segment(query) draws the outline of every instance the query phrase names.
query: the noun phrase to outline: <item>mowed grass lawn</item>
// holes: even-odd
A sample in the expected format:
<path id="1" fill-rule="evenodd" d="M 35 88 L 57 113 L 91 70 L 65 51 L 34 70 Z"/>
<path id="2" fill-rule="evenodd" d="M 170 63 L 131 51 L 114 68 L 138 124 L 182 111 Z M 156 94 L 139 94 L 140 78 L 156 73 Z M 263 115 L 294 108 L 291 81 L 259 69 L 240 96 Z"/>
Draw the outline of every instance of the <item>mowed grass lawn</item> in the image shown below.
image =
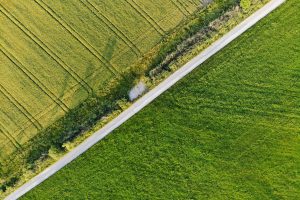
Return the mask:
<path id="1" fill-rule="evenodd" d="M 191 199 L 299 199 L 300 195 L 300 30 L 299 0 L 288 0 L 285 4 L 250 30 L 173 87 L 107 137 L 52 177 L 25 195 L 22 199 Z"/>
<path id="2" fill-rule="evenodd" d="M 93 0 L 63 1 L 41 0 L 2 0 L 0 4 L 0 109 L 0 161 L 7 160 L 10 154 L 24 145 L 38 133 L 66 114 L 93 94 L 105 96 L 112 89 L 119 78 L 130 71 L 137 71 L 141 69 L 132 69 L 133 64 L 158 43 L 174 28 L 195 11 L 200 4 L 196 1 L 186 0 L 179 1 L 169 0 L 155 0 L 147 1 L 133 0 L 111 1 L 103 0 L 99 1 Z"/>

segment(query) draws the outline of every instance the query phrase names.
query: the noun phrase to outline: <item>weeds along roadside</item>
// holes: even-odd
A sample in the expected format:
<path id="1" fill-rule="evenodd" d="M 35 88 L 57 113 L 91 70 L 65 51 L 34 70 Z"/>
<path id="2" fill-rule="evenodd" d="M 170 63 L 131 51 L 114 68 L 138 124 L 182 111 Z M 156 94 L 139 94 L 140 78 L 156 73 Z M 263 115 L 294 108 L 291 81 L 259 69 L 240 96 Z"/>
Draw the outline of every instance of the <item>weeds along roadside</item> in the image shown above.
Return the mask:
<path id="1" fill-rule="evenodd" d="M 22 155 L 18 152 L 12 155 L 10 160 L 0 165 L 0 189 L 2 189 L 2 195 L 6 195 L 16 187 L 21 185 L 25 182 L 62 157 L 66 152 L 71 150 L 89 136 L 131 105 L 128 99 L 127 94 L 130 88 L 138 81 L 143 80 L 150 89 L 154 87 L 171 73 L 191 58 L 196 55 L 227 32 L 233 27 L 266 3 L 269 1 L 252 0 L 251 6 L 246 11 L 241 8 L 238 0 L 225 0 L 227 1 L 216 0 L 207 7 L 200 10 L 191 16 L 183 23 L 172 31 L 172 33 L 148 53 L 132 67 L 132 72 L 128 73 L 121 81 L 112 84 L 111 91 L 108 95 L 99 96 L 94 94 L 85 101 L 72 110 L 65 116 L 41 132 L 23 147 Z"/>

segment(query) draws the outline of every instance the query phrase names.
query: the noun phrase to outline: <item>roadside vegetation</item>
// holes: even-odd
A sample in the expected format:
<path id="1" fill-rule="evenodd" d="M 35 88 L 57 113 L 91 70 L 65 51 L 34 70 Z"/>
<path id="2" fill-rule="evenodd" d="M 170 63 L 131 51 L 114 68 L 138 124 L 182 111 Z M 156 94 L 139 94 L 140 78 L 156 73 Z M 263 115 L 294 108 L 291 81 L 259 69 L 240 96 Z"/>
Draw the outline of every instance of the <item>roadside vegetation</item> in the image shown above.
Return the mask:
<path id="1" fill-rule="evenodd" d="M 134 63 L 166 37 L 177 27 L 188 22 L 190 16 L 201 8 L 201 4 L 193 0 L 174 1 L 170 0 L 157 0 L 145 1 L 135 0 L 113 1 L 99 1 L 89 0 L 71 1 L 29 0 L 19 1 L 15 0 L 11 1 L 3 0 L 0 5 L 0 75 L 0 168 L 0 188 L 5 192 L 9 186 L 13 186 L 28 169 L 33 170 L 36 166 L 36 159 L 46 159 L 49 149 L 60 153 L 64 151 L 63 143 L 71 141 L 78 135 L 86 131 L 97 121 L 111 111 L 116 109 L 115 100 L 125 97 L 134 80 L 138 78 L 134 72 L 142 70 L 133 67 Z"/>
<path id="2" fill-rule="evenodd" d="M 149 198 L 166 199 L 201 199 L 205 198 L 268 199 L 297 199 L 300 194 L 300 178 L 298 173 L 300 164 L 300 108 L 299 104 L 300 94 L 300 55 L 300 45 L 298 5 L 300 0 L 289 0 L 281 7 L 219 53 L 210 59 L 110 135 L 52 177 L 26 195 L 21 199 L 75 199 L 79 197 L 105 199 L 145 199 Z M 171 63 L 170 70 L 175 67 L 177 63 Z"/>
<path id="3" fill-rule="evenodd" d="M 182 6 L 169 0 L 157 0 L 151 1 L 128 0 L 120 2 L 114 2 L 86 0 L 82 0 L 74 2 L 68 1 L 60 1 L 40 0 L 8 1 L 1 1 L 0 8 L 1 35 L 0 39 L 1 77 L 0 81 L 1 109 L 0 117 L 1 121 L 0 127 L 1 135 L 1 144 L 0 160 L 6 160 L 11 153 L 23 148 L 32 138 L 42 134 L 49 125 L 72 112 L 83 103 L 96 96 L 100 98 L 112 94 L 120 81 L 127 80 L 132 82 L 136 77 L 131 76 L 131 71 L 136 71 L 137 69 L 132 68 L 133 64 L 164 38 L 176 27 L 183 23 L 194 12 L 201 7 L 193 1 L 183 1 Z M 110 7 L 109 11 L 102 10 Z M 128 84 L 124 88 L 128 89 Z M 122 22 L 126 19 L 126 23 Z"/>
<path id="4" fill-rule="evenodd" d="M 116 29 L 117 25 L 124 16 L 120 12 L 117 18 L 110 17 L 116 22 L 108 22 L 105 16 L 100 16 L 101 11 L 96 10 L 102 8 L 88 1 L 81 1 L 81 6 L 67 1 L 65 6 L 58 2 L 36 0 L 35 2 L 47 15 L 41 14 L 39 19 L 32 23 L 24 18 L 22 23 L 15 20 L 14 25 L 29 37 L 37 45 L 45 52 L 51 55 L 54 61 L 63 66 L 66 60 L 60 60 L 51 49 L 59 46 L 58 41 L 53 45 L 45 35 L 47 30 L 39 36 L 40 32 L 33 33 L 27 30 L 33 31 L 40 28 L 39 20 L 45 21 L 48 16 L 52 17 L 50 21 L 69 33 L 61 36 L 67 41 L 75 39 L 74 44 L 85 47 L 81 50 L 89 57 L 91 53 L 99 63 L 85 65 L 86 60 L 71 60 L 78 64 L 78 70 L 68 72 L 70 77 L 63 75 L 66 83 L 73 79 L 81 84 L 76 91 L 81 99 L 77 99 L 75 93 L 67 97 L 63 97 L 65 93 L 61 91 L 62 97 L 58 99 L 56 94 L 46 88 L 52 86 L 52 82 L 43 86 L 37 77 L 16 60 L 14 64 L 23 67 L 22 74 L 26 74 L 35 85 L 43 88 L 32 93 L 42 99 L 43 94 L 48 96 L 44 101 L 52 101 L 56 104 L 54 114 L 47 115 L 52 119 L 42 118 L 51 125 L 44 124 L 29 113 L 27 117 L 31 121 L 29 126 L 37 131 L 20 131 L 20 137 L 27 135 L 22 141 L 11 136 L 11 142 L 4 142 L 3 145 L 15 150 L 7 154 L 3 154 L 0 167 L 1 181 L 1 187 L 3 192 L 11 191 L 11 187 L 21 184 L 61 157 L 66 152 L 70 150 L 93 132 L 130 105 L 128 101 L 128 91 L 137 81 L 144 80 L 150 88 L 154 86 L 189 58 L 203 49 L 267 1 L 251 1 L 251 6 L 245 11 L 239 1 L 233 0 L 221 1 L 217 0 L 197 10 L 197 3 L 188 0 L 186 11 L 175 6 L 182 16 L 171 17 L 173 21 L 156 20 L 163 16 L 149 17 L 143 10 L 154 5 L 159 7 L 159 2 L 153 2 L 149 6 L 147 2 L 129 1 L 125 4 L 135 11 L 153 29 L 157 36 L 146 40 L 132 39 L 140 42 L 132 44 L 128 38 L 136 38 L 135 33 L 129 33 L 135 30 L 130 27 L 122 27 L 125 33 L 125 37 L 121 31 Z M 112 41 L 103 52 L 113 49 L 112 55 L 125 55 L 114 59 L 111 55 L 101 56 L 100 46 L 92 46 L 109 39 L 91 36 L 91 33 L 96 31 L 97 23 L 104 23 L 110 31 L 114 33 L 118 39 Z M 74 24 L 72 20 L 75 8 L 82 9 L 82 7 L 94 12 L 85 12 L 92 29 L 87 33 L 82 23 Z M 2 14 L 12 22 L 14 18 L 10 14 L 20 18 L 24 15 L 17 9 L 10 13 L 6 10 L 20 4 L 6 4 L 7 8 L 1 8 Z M 82 81 L 78 79 L 79 68 L 84 71 L 83 67 L 88 67 L 92 75 Z M 119 40 L 125 47 L 115 47 Z M 65 51 L 62 58 L 67 59 L 67 45 Z M 149 41 L 153 42 L 155 37 L 158 44 L 148 44 Z M 137 54 L 141 51 L 140 56 L 130 57 L 130 54 Z M 3 148 L 1 153 L 6 153 L 10 151 Z M 98 17 L 90 15 L 98 11 Z M 11 64 L 8 59 L 7 63 L 8 71 Z M 34 109 L 41 111 L 41 107 L 35 106 Z M 3 55 L 8 57 L 9 53 L 4 51 Z M 107 56 L 111 56 L 111 60 L 106 62 Z M 114 72 L 122 70 L 116 77 Z M 36 99 L 37 104 L 46 105 Z M 167 31 L 162 35 L 163 26 Z M 138 45 L 147 49 L 139 50 Z M 39 42 L 42 36 L 45 43 Z M 23 62 L 32 62 L 24 58 Z M 138 9 L 137 5 L 146 6 Z M 33 44 L 28 45 L 22 44 L 26 48 Z M 189 56 L 181 57 L 188 52 Z M 74 45 L 71 49 L 78 49 Z M 66 102 L 73 102 L 72 106 Z M 30 12 L 25 15 L 30 17 Z M 102 70 L 104 65 L 107 70 Z M 22 2 L 26 8 L 26 2 Z M 106 5 L 111 8 L 114 5 Z M 59 76 L 63 72 L 57 72 Z M 4 159 L 9 155 L 10 159 Z M 102 31 L 100 36 L 104 37 Z M 99 73 L 94 75 L 93 71 Z M 108 78 L 106 82 L 103 77 Z M 110 4 L 114 2 L 104 2 Z M 46 78 L 37 73 L 42 78 Z M 7 79 L 7 84 L 11 80 Z M 28 102 L 33 102 L 32 98 Z M 53 120 L 60 117 L 57 121 Z"/>

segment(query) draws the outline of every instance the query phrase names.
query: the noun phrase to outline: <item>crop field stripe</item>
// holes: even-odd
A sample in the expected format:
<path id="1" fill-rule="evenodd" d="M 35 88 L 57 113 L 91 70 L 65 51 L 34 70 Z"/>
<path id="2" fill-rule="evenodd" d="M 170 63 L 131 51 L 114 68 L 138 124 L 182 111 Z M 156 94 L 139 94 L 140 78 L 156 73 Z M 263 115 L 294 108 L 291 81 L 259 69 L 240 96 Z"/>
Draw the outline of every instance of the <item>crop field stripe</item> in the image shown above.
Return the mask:
<path id="1" fill-rule="evenodd" d="M 55 108 L 55 104 L 53 104 L 51 105 L 44 110 L 43 110 L 35 115 L 35 119 L 40 120 L 44 117 L 46 116 L 46 118 L 49 113 L 50 112 Z M 16 134 L 21 134 L 23 132 L 27 129 L 31 127 L 32 125 L 32 123 L 31 123 L 27 121 L 28 122 L 26 122 L 22 124 L 22 128 L 16 129 L 18 130 L 15 130 L 19 132 Z"/>
<path id="2" fill-rule="evenodd" d="M 46 116 L 47 115 L 55 108 L 54 105 L 56 104 L 53 104 L 49 106 L 46 110 L 42 110 L 38 113 L 35 116 L 36 119 L 39 120 Z M 66 94 L 71 91 L 75 93 L 81 88 L 77 86 L 80 86 L 80 84 L 78 83 L 74 85 L 72 87 L 65 91 L 65 94 Z M 18 127 L 19 127 L 18 131 L 21 132 L 23 132 L 33 124 L 27 122 L 23 124 L 23 128 L 22 129 L 19 125 Z M 87 76 L 86 75 L 86 80 L 87 79 L 91 78 L 93 74 L 91 74 Z M 63 95 L 59 98 L 62 98 L 66 96 L 66 95 Z"/>
<path id="3" fill-rule="evenodd" d="M 89 94 L 93 93 L 93 91 L 91 87 L 79 76 L 76 72 L 63 61 L 44 43 L 28 29 L 12 15 L 0 4 L 0 11 L 12 22 L 26 35 L 33 41 L 46 53 L 57 63 L 75 80 L 79 83 L 81 84 L 81 85 L 87 92 Z"/>
<path id="4" fill-rule="evenodd" d="M 55 104 L 50 105 L 46 110 L 42 110 L 34 116 L 38 120 L 42 119 L 44 117 L 50 113 L 48 112 L 50 112 L 55 108 L 54 105 Z M 16 129 L 19 131 L 19 135 L 22 131 L 23 132 L 31 126 L 33 125 L 29 122 L 27 122 L 22 125 L 23 128 L 22 128 L 17 124 L 15 125 L 17 125 L 19 129 Z M 78 83 L 72 86 L 72 87 L 65 91 L 65 95 L 66 94 L 71 91 L 75 93 L 81 88 L 77 86 L 81 85 Z M 92 78 L 93 74 L 89 74 L 91 75 L 86 76 L 86 79 Z M 60 98 L 64 97 L 64 95 L 60 97 Z"/>
<path id="5" fill-rule="evenodd" d="M 0 122 L 0 132 L 4 133 L 2 134 L 5 135 L 6 138 L 9 139 L 10 142 L 17 148 L 22 148 L 21 144 L 17 141 L 5 127 L 1 121 Z"/>
<path id="6" fill-rule="evenodd" d="M 187 15 L 185 11 L 186 10 L 184 10 L 179 6 L 181 5 L 177 5 L 179 4 L 174 0 L 170 0 L 173 5 L 185 16 L 187 16 Z"/>
<path id="7" fill-rule="evenodd" d="M 27 121 L 23 124 L 21 125 L 13 121 L 13 119 L 0 109 L 0 113 L 1 112 L 14 123 L 17 127 L 16 132 L 17 130 L 19 135 L 20 134 L 30 127 L 32 126 L 32 125 L 31 121 Z M 34 116 L 35 118 L 35 119 L 39 120 L 41 119 L 47 115 L 55 108 L 55 104 L 53 104 L 49 106 L 48 107 L 46 110 L 42 110 Z M 74 88 L 78 86 L 80 86 L 81 85 L 77 83 L 77 84 L 72 87 L 71 89 L 67 90 L 67 92 L 71 91 Z M 76 91 L 77 91 L 81 88 L 80 87 L 75 90 Z"/>
<path id="8" fill-rule="evenodd" d="M 174 10 L 170 12 L 168 12 L 165 16 L 158 20 L 156 20 L 156 23 L 162 23 L 164 21 L 170 21 L 170 18 L 175 15 L 178 14 L 178 10 L 176 10 L 178 9 Z M 147 29 L 144 33 L 144 34 L 138 36 L 136 40 L 135 38 L 135 42 L 138 44 L 142 43 L 146 37 L 150 37 L 147 35 L 150 35 L 153 31 L 151 29 Z M 122 52 L 124 52 L 119 54 L 124 54 L 122 53 L 127 52 L 129 51 L 125 49 L 127 48 L 122 48 Z M 158 41 L 154 46 L 160 43 L 160 41 Z M 115 55 L 114 58 L 117 57 L 121 56 L 119 55 Z M 176 25 L 175 27 L 177 27 Z"/>
<path id="9" fill-rule="evenodd" d="M 42 119 L 44 117 L 50 113 L 48 112 L 50 112 L 55 108 L 53 103 L 53 105 L 50 105 L 49 109 L 43 110 L 35 115 L 35 118 L 38 120 Z M 20 134 L 32 126 L 32 123 L 29 121 L 28 121 L 22 125 L 23 128 L 18 124 L 14 122 L 14 124 L 19 128 L 15 131 L 18 131 L 18 134 Z M 74 91 L 75 92 L 79 90 L 81 88 L 77 86 L 79 86 L 80 85 L 78 82 L 77 84 L 68 89 L 65 93 L 65 94 L 71 91 L 75 88 L 76 88 Z M 86 76 L 86 79 L 92 78 L 93 74 L 89 74 L 91 75 Z M 5 115 L 11 119 L 8 115 L 4 113 Z M 59 97 L 61 98 L 64 96 Z M 11 120 L 12 122 L 14 121 L 12 120 Z M 76 87 L 78 87 L 77 89 Z"/>
<path id="10" fill-rule="evenodd" d="M 159 29 L 156 31 L 160 31 L 161 36 L 164 36 L 166 31 L 163 29 L 155 19 L 153 19 L 153 17 L 137 3 L 136 2 L 135 0 L 131 0 L 133 4 L 137 7 L 137 12 L 141 12 L 144 13 L 145 16 L 142 17 L 154 27 L 158 27 L 154 29 Z M 124 0 L 127 1 L 129 3 L 130 0 Z M 154 24 L 151 24 L 152 23 Z"/>
<path id="11" fill-rule="evenodd" d="M 198 5 L 199 7 L 200 1 L 199 4 L 192 0 L 189 0 L 189 2 L 197 7 Z"/>
<path id="12" fill-rule="evenodd" d="M 180 6 L 189 14 L 192 14 L 192 12 L 187 9 L 187 5 L 188 7 L 187 2 L 183 2 L 180 0 L 174 0 L 177 1 Z"/>
<path id="13" fill-rule="evenodd" d="M 147 36 L 148 38 L 148 35 L 153 31 L 150 29 L 148 29 L 144 34 L 139 36 L 135 41 L 137 42 L 135 43 L 142 43 Z M 127 52 L 131 50 L 126 48 L 122 48 L 120 53 L 116 55 L 113 56 L 113 59 L 119 59 L 119 57 L 120 57 L 124 54 L 129 53 Z M 176 11 L 170 12 L 164 17 L 157 21 L 157 23 L 159 23 L 165 20 L 168 20 L 170 16 L 173 16 L 173 14 L 178 12 L 177 9 Z M 155 45 L 159 44 L 160 42 L 159 40 Z"/>
<path id="14" fill-rule="evenodd" d="M 38 130 L 42 129 L 42 126 L 28 110 L 13 96 L 1 85 L 3 84 L 0 84 L 0 91 L 4 96 L 7 99 L 16 107 L 19 112 L 25 116 L 25 118 L 27 118 Z"/>
<path id="15" fill-rule="evenodd" d="M 16 130 L 13 131 L 17 133 L 15 134 L 18 136 L 15 136 L 16 138 L 21 134 L 24 134 L 24 132 L 26 129 L 25 127 L 21 127 L 20 124 L 16 123 L 9 115 L 0 109 L 1 114 L 5 115 L 5 117 L 9 119 L 16 127 Z M 33 125 L 31 124 L 30 122 L 28 127 Z M 21 135 L 23 136 L 25 135 Z"/>
<path id="16" fill-rule="evenodd" d="M 42 126 L 22 104 L 13 96 L 1 85 L 3 84 L 0 84 L 0 92 L 16 107 L 19 111 L 21 113 L 39 130 L 42 129 Z"/>
<path id="17" fill-rule="evenodd" d="M 191 0 L 189 0 L 190 3 L 195 6 L 195 9 L 191 12 L 194 13 L 198 10 L 198 12 L 201 7 L 200 4 L 201 6 L 200 1 L 197 3 L 195 1 Z"/>
<path id="18" fill-rule="evenodd" d="M 193 5 L 197 6 L 195 2 L 192 0 L 186 0 L 188 1 L 184 1 L 181 3 L 185 6 L 188 6 L 192 4 Z"/>
<path id="19" fill-rule="evenodd" d="M 22 149 L 22 147 L 20 143 L 18 143 L 18 142 L 9 132 L 3 125 L 0 121 L 0 131 L 13 145 L 17 150 L 20 149 Z"/>
<path id="20" fill-rule="evenodd" d="M 10 117 L 7 113 L 0 109 L 1 114 L 6 116 L 4 117 L 7 118 L 8 118 L 11 123 L 12 121 L 13 125 L 14 123 L 17 128 L 17 130 L 21 130 L 22 129 L 21 126 L 12 119 L 12 117 Z M 20 131 L 22 132 L 24 130 Z"/>
<path id="21" fill-rule="evenodd" d="M 185 4 L 187 3 L 185 2 L 183 2 L 179 0 L 173 0 L 179 3 L 178 4 L 188 13 L 186 14 L 192 14 L 192 12 L 190 12 L 187 8 Z"/>
<path id="22" fill-rule="evenodd" d="M 131 48 L 134 53 L 138 56 L 142 54 L 141 52 L 133 42 L 119 29 L 105 16 L 91 3 L 87 0 L 80 0 L 81 3 L 87 8 L 99 19 L 118 37 L 130 48 Z"/>
<path id="23" fill-rule="evenodd" d="M 184 15 L 186 16 L 190 13 L 184 8 L 182 8 L 182 4 L 180 3 L 176 0 L 170 0 L 173 5 Z"/>
<path id="24" fill-rule="evenodd" d="M 20 71 L 34 83 L 41 91 L 45 94 L 55 103 L 63 110 L 66 112 L 69 110 L 68 106 L 61 101 L 58 97 L 56 97 L 54 93 L 49 89 L 33 74 L 23 65 L 19 62 L 15 56 L 14 56 L 0 44 L 0 50 L 14 65 Z"/>
<path id="25" fill-rule="evenodd" d="M 99 19 L 118 37 L 134 52 L 137 56 L 141 55 L 141 51 L 137 47 L 128 37 L 105 16 L 90 2 L 87 0 L 80 0 L 85 7 L 86 7 Z"/>
<path id="26" fill-rule="evenodd" d="M 50 111 L 51 112 L 54 108 L 55 104 L 53 104 L 49 106 L 46 110 L 42 110 L 38 113 L 35 116 L 36 119 L 39 120 L 48 115 Z M 79 86 L 82 85 L 78 83 L 72 86 L 72 87 L 65 91 L 65 94 L 68 94 L 66 93 L 73 91 L 71 92 L 75 93 L 81 88 L 77 86 Z M 25 130 L 31 126 L 33 124 L 27 122 L 23 124 L 23 128 L 19 128 L 18 131 L 21 132 Z M 92 78 L 93 74 L 89 74 L 91 75 L 86 76 L 86 79 Z M 63 95 L 59 98 L 62 98 L 66 96 L 67 95 Z"/>
<path id="27" fill-rule="evenodd" d="M 88 42 L 78 33 L 77 33 L 75 29 L 68 25 L 68 23 L 64 21 L 61 17 L 56 14 L 54 10 L 53 10 L 45 3 L 41 0 L 33 0 L 56 21 L 67 31 L 80 43 L 94 56 L 110 71 L 117 76 L 120 75 L 120 74 L 112 64 L 100 53 Z"/>
<path id="28" fill-rule="evenodd" d="M 165 32 L 165 31 L 151 16 L 143 9 L 133 0 L 125 0 L 130 6 L 146 20 L 161 36 L 164 36 Z"/>
<path id="29" fill-rule="evenodd" d="M 73 69 L 66 64 L 44 43 L 27 28 L 12 15 L 0 4 L 0 11 L 11 21 L 26 35 L 34 42 L 46 53 L 57 63 L 75 80 L 79 83 L 80 83 L 83 88 L 90 94 L 93 90 Z"/>
<path id="30" fill-rule="evenodd" d="M 7 160 L 8 158 L 5 156 L 4 156 L 2 152 L 4 152 L 4 150 L 3 145 L 5 148 L 6 143 L 1 143 L 0 145 L 1 149 L 0 147 L 0 168 L 2 164 L 1 163 Z"/>

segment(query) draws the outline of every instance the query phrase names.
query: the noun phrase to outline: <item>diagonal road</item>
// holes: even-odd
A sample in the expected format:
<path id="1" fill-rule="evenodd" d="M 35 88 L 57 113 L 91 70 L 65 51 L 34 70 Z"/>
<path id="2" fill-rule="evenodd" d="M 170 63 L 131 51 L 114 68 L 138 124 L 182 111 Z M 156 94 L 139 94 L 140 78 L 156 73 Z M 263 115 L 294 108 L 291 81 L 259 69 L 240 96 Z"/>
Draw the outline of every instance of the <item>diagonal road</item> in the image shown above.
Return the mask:
<path id="1" fill-rule="evenodd" d="M 5 200 L 13 200 L 17 199 L 38 185 L 79 156 L 122 124 L 134 115 L 181 79 L 205 61 L 223 48 L 267 15 L 283 3 L 286 1 L 284 0 L 271 0 L 271 1 L 237 26 L 221 38 L 215 42 L 205 50 L 186 64 L 171 75 L 161 83 L 138 100 L 130 107 L 102 128 L 96 132 L 75 148 L 75 149 L 68 153 L 58 161 L 23 185 L 15 191 L 5 198 Z"/>

